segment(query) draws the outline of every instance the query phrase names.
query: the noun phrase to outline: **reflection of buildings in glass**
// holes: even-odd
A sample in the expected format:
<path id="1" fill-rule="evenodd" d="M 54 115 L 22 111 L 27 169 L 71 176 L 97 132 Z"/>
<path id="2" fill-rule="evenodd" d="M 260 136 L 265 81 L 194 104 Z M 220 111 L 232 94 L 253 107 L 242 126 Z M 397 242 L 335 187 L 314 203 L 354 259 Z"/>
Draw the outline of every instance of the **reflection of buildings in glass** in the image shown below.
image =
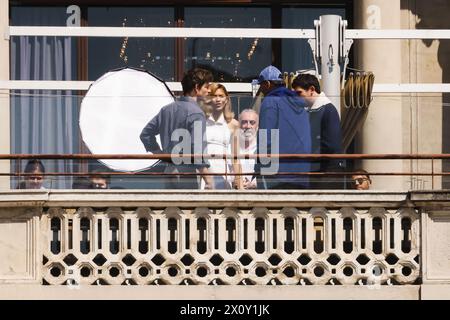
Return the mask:
<path id="1" fill-rule="evenodd" d="M 250 82 L 262 68 L 271 63 L 272 52 L 271 39 L 225 38 L 200 38 L 198 39 L 187 39 L 185 42 L 186 46 L 185 69 L 200 65 L 207 66 L 216 74 L 218 81 L 243 82 Z M 239 28 L 271 28 L 271 14 L 270 8 L 255 8 L 247 7 L 243 8 L 229 7 L 211 8 L 213 7 L 198 7 L 194 8 L 185 8 L 185 27 Z"/>
<path id="2" fill-rule="evenodd" d="M 152 54 L 153 44 L 148 42 L 145 38 L 132 38 L 131 40 L 127 37 L 125 37 L 120 48 L 120 52 L 119 57 L 124 61 L 125 65 L 136 66 L 140 68 L 147 69 L 151 69 L 162 60 L 170 61 L 174 60 L 173 55 L 158 55 Z M 128 47 L 129 49 L 128 43 L 130 42 L 130 50 L 135 56 L 131 64 L 128 64 L 128 55 L 126 54 Z M 138 18 L 138 23 L 132 25 L 135 27 L 147 27 L 146 23 L 145 23 L 143 18 Z M 122 23 L 122 27 L 127 27 L 127 18 L 125 17 Z M 171 20 L 167 21 L 167 26 L 170 27 L 171 25 Z M 153 42 L 157 39 L 151 38 Z M 170 80 L 174 80 L 173 78 Z"/>

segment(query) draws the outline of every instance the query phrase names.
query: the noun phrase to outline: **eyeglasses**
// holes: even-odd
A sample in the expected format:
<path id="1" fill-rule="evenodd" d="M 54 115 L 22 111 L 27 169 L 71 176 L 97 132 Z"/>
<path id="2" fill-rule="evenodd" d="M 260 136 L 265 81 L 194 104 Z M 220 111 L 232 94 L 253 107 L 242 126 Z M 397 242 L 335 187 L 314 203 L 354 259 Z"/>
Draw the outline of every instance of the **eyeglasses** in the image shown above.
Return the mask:
<path id="1" fill-rule="evenodd" d="M 243 125 L 247 123 L 251 125 L 255 125 L 256 124 L 256 120 L 241 120 L 241 125 Z"/>
<path id="2" fill-rule="evenodd" d="M 361 185 L 362 184 L 366 181 L 370 181 L 369 180 L 368 178 L 356 178 L 358 179 L 354 179 L 353 182 L 355 184 Z"/>
<path id="3" fill-rule="evenodd" d="M 107 187 L 105 184 L 95 183 L 91 186 L 95 189 L 106 189 Z"/>

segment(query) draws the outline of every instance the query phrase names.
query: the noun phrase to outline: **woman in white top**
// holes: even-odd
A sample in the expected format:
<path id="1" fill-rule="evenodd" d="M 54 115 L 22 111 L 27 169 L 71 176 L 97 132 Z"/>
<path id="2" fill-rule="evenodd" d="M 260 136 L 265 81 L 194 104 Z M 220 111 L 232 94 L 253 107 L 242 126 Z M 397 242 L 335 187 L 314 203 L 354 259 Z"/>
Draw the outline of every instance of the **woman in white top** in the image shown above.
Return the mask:
<path id="1" fill-rule="evenodd" d="M 206 115 L 207 154 L 227 154 L 231 155 L 232 146 L 232 142 L 239 128 L 239 123 L 234 118 L 234 114 L 231 110 L 231 103 L 229 95 L 226 89 L 222 84 L 212 83 L 209 88 L 211 96 L 209 102 L 204 104 L 203 109 Z M 209 159 L 210 166 L 208 172 L 217 173 L 227 173 L 226 176 L 213 176 L 215 183 L 215 189 L 230 189 L 233 177 L 229 174 L 233 172 L 231 162 L 224 159 Z M 203 188 L 203 180 L 202 182 L 202 190 Z"/>

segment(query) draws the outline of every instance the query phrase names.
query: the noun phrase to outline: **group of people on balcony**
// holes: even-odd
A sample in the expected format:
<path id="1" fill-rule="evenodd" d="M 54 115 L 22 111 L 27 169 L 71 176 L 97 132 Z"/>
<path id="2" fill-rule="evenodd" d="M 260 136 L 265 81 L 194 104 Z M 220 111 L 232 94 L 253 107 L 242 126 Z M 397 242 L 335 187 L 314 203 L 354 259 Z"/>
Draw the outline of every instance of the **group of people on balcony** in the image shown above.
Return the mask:
<path id="1" fill-rule="evenodd" d="M 183 96 L 178 100 L 166 106 L 143 128 L 140 138 L 147 151 L 156 154 L 166 154 L 177 155 L 163 164 L 166 166 L 164 172 L 173 174 L 166 179 L 166 188 L 207 189 L 303 189 L 312 188 L 317 189 L 344 188 L 342 177 L 333 178 L 325 177 L 311 178 L 303 173 L 317 172 L 344 171 L 344 161 L 335 159 L 311 161 L 298 159 L 294 155 L 309 154 L 335 154 L 342 153 L 341 142 L 341 131 L 339 115 L 335 107 L 321 91 L 318 79 L 311 74 L 300 74 L 293 81 L 293 91 L 286 87 L 280 70 L 273 66 L 269 66 L 262 70 L 257 81 L 264 98 L 259 109 L 259 113 L 252 109 L 244 109 L 239 115 L 236 122 L 231 106 L 231 99 L 226 89 L 222 84 L 214 83 L 212 75 L 209 71 L 197 68 L 188 71 L 182 79 Z M 293 158 L 261 157 L 254 159 L 237 159 L 234 155 L 254 153 L 263 154 L 290 154 Z M 181 154 L 229 154 L 231 159 L 182 158 Z M 155 141 L 158 134 L 161 139 L 161 146 Z M 196 176 L 197 171 L 201 177 L 200 186 Z"/>
<path id="2" fill-rule="evenodd" d="M 143 129 L 140 138 L 147 151 L 156 154 L 172 154 L 171 160 L 162 161 L 164 176 L 162 188 L 172 189 L 344 189 L 343 176 L 321 176 L 327 172 L 344 172 L 344 161 L 337 159 L 322 159 L 318 160 L 304 159 L 294 156 L 305 154 L 335 154 L 342 153 L 341 142 L 341 129 L 339 115 L 335 107 L 320 89 L 319 80 L 312 74 L 300 74 L 292 82 L 292 90 L 287 88 L 283 80 L 282 73 L 275 66 L 269 66 L 262 70 L 257 81 L 264 96 L 258 111 L 250 108 L 244 109 L 238 116 L 238 121 L 232 111 L 230 95 L 224 85 L 213 82 L 212 74 L 206 70 L 197 68 L 187 71 L 182 80 L 183 96 L 163 108 Z M 31 160 L 25 168 L 26 178 L 17 188 L 41 189 L 45 168 L 39 160 Z M 109 188 L 109 177 L 94 173 L 87 177 L 75 178 L 73 189 Z M 366 171 L 360 170 L 358 175 L 352 176 L 355 189 L 364 190 L 369 189 L 371 181 Z M 289 154 L 290 158 L 273 156 L 239 159 L 234 155 L 253 154 L 266 155 Z M 203 155 L 228 155 L 224 158 L 208 158 Z M 196 154 L 200 157 L 182 157 L 186 154 Z M 161 145 L 156 141 L 159 134 Z"/>

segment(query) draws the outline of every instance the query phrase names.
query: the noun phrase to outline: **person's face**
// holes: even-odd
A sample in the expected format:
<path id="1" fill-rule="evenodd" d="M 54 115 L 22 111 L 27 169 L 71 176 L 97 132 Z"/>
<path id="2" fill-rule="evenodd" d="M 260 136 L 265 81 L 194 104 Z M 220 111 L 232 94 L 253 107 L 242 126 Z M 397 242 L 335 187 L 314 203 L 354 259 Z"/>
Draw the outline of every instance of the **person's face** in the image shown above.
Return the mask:
<path id="1" fill-rule="evenodd" d="M 354 185 L 354 188 L 357 190 L 369 190 L 370 186 L 370 182 L 367 176 L 363 175 L 355 175 L 357 176 L 352 176 L 352 180 Z"/>
<path id="2" fill-rule="evenodd" d="M 271 81 L 264 81 L 260 83 L 260 91 L 265 95 L 267 95 L 271 90 L 272 86 L 270 82 Z"/>
<path id="3" fill-rule="evenodd" d="M 25 177 L 25 181 L 26 189 L 41 189 L 43 185 L 43 182 L 44 178 L 42 172 L 38 171 L 40 170 L 35 170 L 32 174 Z"/>
<path id="4" fill-rule="evenodd" d="M 246 140 L 251 140 L 256 137 L 256 135 L 258 128 L 258 117 L 255 113 L 251 112 L 246 112 L 241 115 L 240 123 L 241 137 L 242 137 Z"/>
<path id="5" fill-rule="evenodd" d="M 195 91 L 196 91 L 196 95 L 197 97 L 206 98 L 210 93 L 209 87 L 209 83 L 206 83 L 201 86 L 196 86 Z"/>
<path id="6" fill-rule="evenodd" d="M 314 97 L 315 91 L 314 87 L 310 87 L 309 89 L 304 89 L 300 87 L 293 88 L 299 96 L 305 99 L 306 103 L 310 106 L 313 105 L 315 99 Z"/>
<path id="7" fill-rule="evenodd" d="M 106 189 L 107 187 L 107 182 L 105 178 L 99 177 L 93 177 L 91 180 L 92 184 L 95 189 Z"/>
<path id="8" fill-rule="evenodd" d="M 223 90 L 219 88 L 212 94 L 212 105 L 215 111 L 223 111 L 228 100 L 228 98 Z"/>

